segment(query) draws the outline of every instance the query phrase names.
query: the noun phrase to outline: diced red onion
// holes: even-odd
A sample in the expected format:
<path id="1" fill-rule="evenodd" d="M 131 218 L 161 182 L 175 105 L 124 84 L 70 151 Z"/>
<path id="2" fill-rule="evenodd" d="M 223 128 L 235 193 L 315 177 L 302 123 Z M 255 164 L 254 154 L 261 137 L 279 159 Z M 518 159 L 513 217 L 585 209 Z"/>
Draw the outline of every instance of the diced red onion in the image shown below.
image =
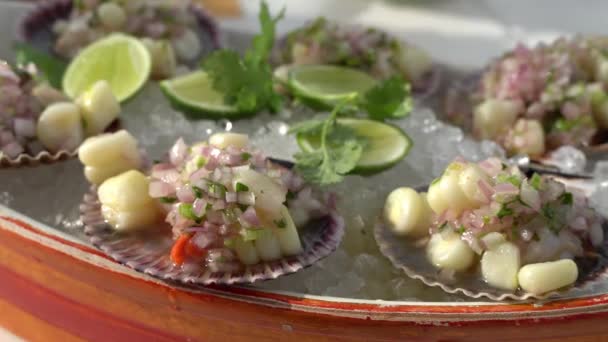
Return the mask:
<path id="1" fill-rule="evenodd" d="M 257 215 L 257 213 L 254 207 L 250 206 L 245 211 L 240 217 L 252 226 L 260 226 L 261 223 Z"/>
<path id="2" fill-rule="evenodd" d="M 536 211 L 540 213 L 541 205 L 541 200 L 539 192 L 535 189 L 525 180 L 521 184 L 520 198 L 522 201 Z"/>
<path id="3" fill-rule="evenodd" d="M 191 174 L 190 178 L 189 178 L 191 182 L 192 182 L 205 178 L 207 178 L 209 174 L 209 170 L 208 170 L 204 168 L 200 168 Z"/>
<path id="4" fill-rule="evenodd" d="M 176 166 L 182 163 L 187 155 L 188 150 L 187 146 L 182 138 L 179 138 L 170 150 L 169 155 L 171 163 Z"/>
<path id="5" fill-rule="evenodd" d="M 192 237 L 191 242 L 201 249 L 206 249 L 212 245 L 217 239 L 218 238 L 215 234 L 207 232 L 198 232 Z"/>
<path id="6" fill-rule="evenodd" d="M 222 210 L 226 208 L 226 202 L 222 200 L 219 200 L 215 202 L 212 207 L 213 210 Z"/>
<path id="7" fill-rule="evenodd" d="M 502 162 L 497 158 L 490 158 L 483 161 L 478 164 L 483 171 L 487 174 L 492 177 L 496 176 L 502 169 Z"/>
<path id="8" fill-rule="evenodd" d="M 516 195 L 519 193 L 519 189 L 514 185 L 510 183 L 499 183 L 501 184 L 497 184 L 494 188 L 495 192 L 495 195 L 499 194 L 502 195 Z"/>
<path id="9" fill-rule="evenodd" d="M 177 190 L 176 195 L 179 201 L 185 203 L 191 203 L 195 201 L 195 195 L 191 187 L 187 185 L 184 185 Z"/>
<path id="10" fill-rule="evenodd" d="M 193 213 L 198 217 L 202 217 L 206 210 L 207 205 L 208 203 L 205 199 L 199 198 L 198 198 L 194 201 L 193 205 L 192 210 L 193 208 Z"/>
<path id="11" fill-rule="evenodd" d="M 149 195 L 154 198 L 158 198 L 165 197 L 172 195 L 175 191 L 174 187 L 162 181 L 151 181 L 149 187 Z"/>
<path id="12" fill-rule="evenodd" d="M 33 119 L 14 118 L 14 130 L 16 135 L 23 137 L 31 138 L 36 136 L 36 124 Z"/>
<path id="13" fill-rule="evenodd" d="M 19 155 L 24 152 L 23 148 L 20 144 L 15 141 L 12 142 L 7 144 L 2 147 L 2 152 L 6 154 L 9 158 L 15 158 Z"/>
<path id="14" fill-rule="evenodd" d="M 486 203 L 491 201 L 492 197 L 494 193 L 494 190 L 486 180 L 480 179 L 477 184 L 478 184 L 480 191 L 486 199 Z"/>

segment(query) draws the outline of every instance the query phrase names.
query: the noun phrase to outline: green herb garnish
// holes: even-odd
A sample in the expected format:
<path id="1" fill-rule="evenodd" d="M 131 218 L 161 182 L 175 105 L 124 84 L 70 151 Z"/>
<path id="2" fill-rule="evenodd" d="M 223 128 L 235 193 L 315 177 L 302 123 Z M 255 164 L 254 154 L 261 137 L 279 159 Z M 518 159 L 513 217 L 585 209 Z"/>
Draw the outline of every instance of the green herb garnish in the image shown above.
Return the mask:
<path id="1" fill-rule="evenodd" d="M 247 152 L 243 152 L 242 154 L 241 152 L 241 160 L 245 162 L 250 160 L 252 156 L 251 154 Z"/>
<path id="2" fill-rule="evenodd" d="M 244 192 L 249 191 L 249 187 L 246 185 L 240 182 L 237 182 L 235 188 L 236 192 Z"/>
<path id="3" fill-rule="evenodd" d="M 565 205 L 572 205 L 573 203 L 573 194 L 569 192 L 564 192 L 560 197 L 561 203 Z"/>
<path id="4" fill-rule="evenodd" d="M 508 205 L 503 204 L 497 214 L 496 214 L 499 219 L 501 219 L 507 216 L 509 216 L 513 214 L 513 210 L 507 206 Z"/>
<path id="5" fill-rule="evenodd" d="M 503 174 L 499 174 L 496 178 L 496 180 L 500 183 L 510 183 L 517 187 L 519 187 L 521 183 L 521 179 L 517 176 L 515 175 Z"/>
<path id="6" fill-rule="evenodd" d="M 252 228 L 248 229 L 242 229 L 240 233 L 244 241 L 254 241 L 263 236 L 263 235 L 268 233 L 268 230 L 264 228 Z"/>
<path id="7" fill-rule="evenodd" d="M 177 200 L 177 198 L 173 197 L 162 197 L 158 200 L 162 203 L 167 204 L 171 204 L 176 202 Z"/>
<path id="8" fill-rule="evenodd" d="M 413 107 L 409 84 L 405 83 L 401 77 L 394 76 L 381 82 L 363 94 L 357 102 L 357 106 L 368 114 L 371 119 L 380 120 L 405 117 L 410 113 Z"/>
<path id="9" fill-rule="evenodd" d="M 529 183 L 535 190 L 539 191 L 541 187 L 541 180 L 542 180 L 539 174 L 538 173 L 534 173 L 530 179 Z"/>
<path id="10" fill-rule="evenodd" d="M 466 227 L 463 225 L 461 225 L 456 232 L 461 235 L 466 232 Z"/>
<path id="11" fill-rule="evenodd" d="M 203 61 L 202 66 L 212 80 L 213 88 L 223 95 L 227 104 L 233 105 L 243 112 L 254 112 L 267 109 L 275 113 L 281 106 L 281 98 L 274 90 L 272 70 L 268 60 L 275 38 L 275 24 L 284 16 L 284 9 L 275 17 L 271 16 L 266 2 L 262 0 L 259 15 L 261 33 L 255 36 L 251 46 L 242 59 L 236 51 L 224 49 L 215 51 Z"/>
<path id="12" fill-rule="evenodd" d="M 196 186 L 192 186 L 192 189 L 194 193 L 196 198 L 202 198 L 204 194 L 204 191 L 200 188 Z"/>
<path id="13" fill-rule="evenodd" d="M 227 191 L 227 188 L 222 184 L 208 180 L 207 183 L 209 191 L 209 193 L 214 194 L 218 197 L 224 197 Z"/>
<path id="14" fill-rule="evenodd" d="M 203 217 L 199 217 L 194 214 L 193 208 L 192 204 L 188 203 L 182 203 L 181 205 L 180 203 L 178 210 L 180 215 L 185 218 L 196 222 L 197 223 L 201 223 Z"/>
<path id="15" fill-rule="evenodd" d="M 287 227 L 287 224 L 285 220 L 283 219 L 279 219 L 281 220 L 275 220 L 273 221 L 275 225 L 279 228 L 283 229 Z"/>
<path id="16" fill-rule="evenodd" d="M 30 63 L 34 64 L 39 74 L 35 76 L 41 81 L 47 80 L 51 86 L 57 89 L 62 89 L 62 83 L 63 75 L 68 67 L 66 63 L 56 58 L 25 43 L 16 43 L 15 47 L 16 55 L 16 63 L 22 70 Z"/>

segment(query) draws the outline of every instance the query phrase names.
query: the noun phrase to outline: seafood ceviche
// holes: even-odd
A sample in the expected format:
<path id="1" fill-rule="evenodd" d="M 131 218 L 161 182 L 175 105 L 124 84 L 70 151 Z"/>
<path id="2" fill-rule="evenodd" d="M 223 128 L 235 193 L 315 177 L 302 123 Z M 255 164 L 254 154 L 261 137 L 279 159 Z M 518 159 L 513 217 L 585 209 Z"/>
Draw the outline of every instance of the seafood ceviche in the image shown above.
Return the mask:
<path id="1" fill-rule="evenodd" d="M 36 81 L 36 67 L 30 64 L 27 70 L 15 70 L 7 63 L 0 60 L 0 155 L 13 159 L 24 153 L 33 156 L 44 150 L 53 153 L 61 151 L 72 152 L 81 144 L 85 137 L 98 134 L 105 130 L 117 117 L 120 111 L 120 106 L 105 81 L 97 82 L 93 87 L 74 102 L 70 101 L 64 94 L 46 83 Z"/>
<path id="2" fill-rule="evenodd" d="M 394 191 L 388 197 L 385 208 L 385 218 L 396 233 L 411 237 L 427 239 L 426 250 L 428 260 L 445 275 L 451 277 L 479 266 L 482 278 L 491 286 L 506 290 L 515 290 L 519 287 L 530 293 L 541 294 L 572 284 L 578 278 L 578 267 L 571 259 L 585 256 L 602 245 L 604 239 L 603 220 L 588 204 L 586 198 L 577 191 L 567 190 L 563 184 L 551 178 L 535 174 L 527 179 L 517 167 L 504 165 L 498 158 L 491 158 L 478 163 L 468 162 L 462 159 L 456 160 L 449 165 L 442 176 L 431 184 L 427 193 L 419 193 L 409 188 L 401 188 Z"/>
<path id="3" fill-rule="evenodd" d="M 608 40 L 604 37 L 585 37 L 579 36 L 570 39 L 562 38 L 548 44 L 540 44 L 532 48 L 521 45 L 489 65 L 480 77 L 477 91 L 471 97 L 473 110 L 470 118 L 454 108 L 448 108 L 448 115 L 457 122 L 472 126 L 473 133 L 480 139 L 489 139 L 497 141 L 512 154 L 525 153 L 531 156 L 539 156 L 562 145 L 584 146 L 594 144 L 594 138 L 598 132 L 608 128 L 608 98 L 605 93 L 608 82 L 608 60 L 605 55 Z M 454 98 L 449 101 L 460 101 Z"/>
<path id="4" fill-rule="evenodd" d="M 207 141 L 189 146 L 180 138 L 171 149 L 166 160 L 153 165 L 148 177 L 136 169 L 142 164 L 136 153 L 136 141 L 125 131 L 90 139 L 83 146 L 81 159 L 86 166 L 93 165 L 110 177 L 99 179 L 88 178 L 99 185 L 98 194 L 104 218 L 117 231 L 126 232 L 150 228 L 164 219 L 171 226 L 174 243 L 170 256 L 175 265 L 204 266 L 213 272 L 237 272 L 245 265 L 252 265 L 302 253 L 303 249 L 298 230 L 310 220 L 327 214 L 335 200 L 332 195 L 321 196 L 292 171 L 270 161 L 258 151 L 250 147 L 246 135 L 231 133 L 216 133 Z M 114 147 L 115 153 L 99 158 L 97 153 L 105 147 Z M 110 164 L 123 165 L 119 171 L 109 170 Z M 138 161 L 129 164 L 124 161 Z"/>
<path id="5" fill-rule="evenodd" d="M 423 87 L 425 76 L 432 70 L 432 61 L 426 52 L 416 47 L 400 41 L 379 30 L 372 28 L 359 28 L 342 26 L 321 17 L 306 26 L 291 32 L 275 48 L 273 52 L 274 63 L 278 65 L 296 64 L 332 64 L 360 69 L 369 73 L 377 78 L 383 79 L 399 74 L 416 88 Z"/>
<path id="6" fill-rule="evenodd" d="M 165 69 L 158 71 L 158 77 L 168 77 L 173 74 L 175 67 L 175 59 L 181 62 L 188 62 L 193 61 L 199 57 L 202 50 L 200 39 L 196 32 L 197 20 L 196 16 L 191 9 L 191 2 L 186 0 L 155 1 L 133 0 L 123 1 L 115 0 L 111 1 L 86 0 L 82 1 L 74 1 L 74 6 L 68 18 L 64 20 L 57 20 L 53 26 L 53 32 L 57 35 L 54 47 L 55 52 L 61 56 L 72 59 L 80 50 L 101 38 L 113 32 L 123 32 L 141 38 L 157 61 L 155 69 Z"/>

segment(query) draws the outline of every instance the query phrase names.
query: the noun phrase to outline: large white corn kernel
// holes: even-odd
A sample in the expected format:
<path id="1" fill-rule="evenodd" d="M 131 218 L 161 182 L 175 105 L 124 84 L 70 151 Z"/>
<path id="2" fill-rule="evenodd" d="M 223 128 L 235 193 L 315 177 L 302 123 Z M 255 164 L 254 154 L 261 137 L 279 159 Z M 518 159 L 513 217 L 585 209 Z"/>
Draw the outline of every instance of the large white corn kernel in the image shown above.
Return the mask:
<path id="1" fill-rule="evenodd" d="M 97 12 L 98 17 L 101 23 L 106 27 L 112 30 L 117 30 L 123 27 L 127 21 L 127 17 L 126 13 L 122 7 L 117 4 L 113 2 L 104 2 L 98 7 Z"/>
<path id="2" fill-rule="evenodd" d="M 131 170 L 109 179 L 102 183 L 98 190 L 98 196 L 102 206 L 102 213 L 107 222 L 111 225 L 118 231 L 129 231 L 141 229 L 151 226 L 161 218 L 159 207 L 156 201 L 148 195 L 149 182 L 148 178 L 139 171 Z"/>
<path id="3" fill-rule="evenodd" d="M 125 130 L 122 130 L 115 133 L 109 133 L 89 138 L 84 142 L 79 150 L 79 157 L 82 163 L 87 166 L 100 167 L 105 167 L 114 166 L 118 164 L 124 165 L 134 169 L 139 167 L 141 163 L 141 158 L 137 146 L 137 141 L 132 135 Z"/>
<path id="4" fill-rule="evenodd" d="M 495 138 L 507 130 L 512 126 L 516 119 L 520 106 L 515 102 L 507 100 L 491 99 L 486 100 L 475 108 L 473 121 L 474 130 L 477 136 L 482 139 L 491 139 Z"/>
<path id="5" fill-rule="evenodd" d="M 279 241 L 281 251 L 283 255 L 296 255 L 302 252 L 303 248 L 301 242 L 298 231 L 290 214 L 288 208 L 283 205 L 281 207 L 281 214 L 282 218 L 273 222 L 275 227 L 274 232 Z"/>
<path id="6" fill-rule="evenodd" d="M 199 38 L 195 32 L 190 29 L 186 29 L 183 33 L 179 38 L 173 40 L 173 47 L 177 56 L 181 60 L 191 60 L 199 56 L 201 49 L 201 44 Z"/>
<path id="7" fill-rule="evenodd" d="M 427 246 L 427 257 L 432 264 L 437 268 L 458 271 L 463 271 L 469 268 L 472 264 L 474 260 L 474 252 L 457 234 L 443 236 L 442 234 L 433 234 Z"/>
<path id="8" fill-rule="evenodd" d="M 460 175 L 466 165 L 456 162 L 452 162 L 446 169 L 441 178 L 432 184 L 428 191 L 427 197 L 428 203 L 434 212 L 439 215 L 450 208 L 457 215 L 465 209 L 468 209 L 474 207 L 474 205 L 465 194 L 459 185 Z"/>
<path id="9" fill-rule="evenodd" d="M 421 194 L 410 188 L 402 187 L 391 192 L 387 198 L 384 209 L 384 218 L 389 222 L 391 230 L 400 235 L 406 235 L 416 237 L 422 236 L 428 234 L 428 230 L 430 226 L 431 222 L 432 211 L 427 203 L 426 196 Z"/>
<path id="10" fill-rule="evenodd" d="M 400 50 L 400 57 L 398 62 L 401 69 L 404 70 L 407 76 L 410 81 L 419 79 L 432 68 L 432 61 L 430 57 L 426 52 L 421 49 L 411 46 L 402 46 Z"/>
<path id="11" fill-rule="evenodd" d="M 37 136 L 43 146 L 48 150 L 52 152 L 56 152 L 60 150 L 66 150 L 70 151 L 74 150 L 81 144 L 84 137 L 79 107 L 69 102 L 61 102 L 50 105 L 43 111 L 38 121 L 37 128 Z"/>
<path id="12" fill-rule="evenodd" d="M 120 105 L 113 93 L 109 84 L 106 80 L 101 80 L 92 85 L 90 89 L 85 92 L 76 100 L 76 104 L 80 106 L 85 125 L 85 129 L 88 136 L 96 135 L 103 132 L 118 116 L 121 110 Z"/>
<path id="13" fill-rule="evenodd" d="M 236 239 L 234 248 L 238 258 L 239 258 L 240 262 L 246 265 L 253 265 L 259 263 L 260 259 L 258 255 L 256 247 L 253 241 L 245 241 L 240 237 Z"/>
<path id="14" fill-rule="evenodd" d="M 243 148 L 247 147 L 248 143 L 249 143 L 248 136 L 244 134 L 232 133 L 217 133 L 210 136 L 209 141 L 210 144 L 221 149 L 226 148 L 230 146 L 237 148 Z"/>
<path id="15" fill-rule="evenodd" d="M 520 287 L 528 292 L 535 294 L 541 294 L 573 284 L 576 280 L 578 276 L 578 269 L 576 264 L 570 258 L 556 261 L 532 264 L 526 265 L 520 269 L 518 276 Z"/>
<path id="16" fill-rule="evenodd" d="M 97 167 L 85 166 L 84 171 L 85 178 L 92 184 L 99 185 L 107 179 L 120 174 L 133 168 L 127 167 L 123 164 L 118 164 L 116 165 L 112 165 L 105 167 Z"/>
<path id="17" fill-rule="evenodd" d="M 520 268 L 520 252 L 518 247 L 512 243 L 508 242 L 504 242 L 498 244 L 489 250 L 485 251 L 481 259 L 481 271 L 484 279 L 490 286 L 508 290 L 515 290 L 518 286 L 518 272 Z"/>
<path id="18" fill-rule="evenodd" d="M 253 192 L 255 196 L 255 207 L 274 219 L 281 218 L 281 208 L 286 199 L 287 189 L 281 186 L 278 182 L 263 174 L 250 169 L 246 169 L 239 172 L 235 177 L 233 186 L 236 188 L 236 183 L 241 183 L 247 186 L 251 192 Z"/>
<path id="19" fill-rule="evenodd" d="M 461 173 L 459 177 L 459 184 L 461 189 L 471 203 L 475 206 L 479 206 L 486 201 L 486 198 L 482 192 L 478 182 L 483 181 L 489 181 L 489 177 L 476 164 L 470 163 L 464 169 Z"/>
<path id="20" fill-rule="evenodd" d="M 602 57 L 598 58 L 597 59 L 595 67 L 595 76 L 596 80 L 600 81 L 603 85 L 608 85 L 608 60 Z"/>
<path id="21" fill-rule="evenodd" d="M 175 74 L 176 67 L 177 65 L 174 51 L 172 46 L 168 40 L 153 40 L 145 37 L 142 41 L 150 53 L 152 60 L 152 77 L 156 79 L 163 79 L 171 77 Z"/>

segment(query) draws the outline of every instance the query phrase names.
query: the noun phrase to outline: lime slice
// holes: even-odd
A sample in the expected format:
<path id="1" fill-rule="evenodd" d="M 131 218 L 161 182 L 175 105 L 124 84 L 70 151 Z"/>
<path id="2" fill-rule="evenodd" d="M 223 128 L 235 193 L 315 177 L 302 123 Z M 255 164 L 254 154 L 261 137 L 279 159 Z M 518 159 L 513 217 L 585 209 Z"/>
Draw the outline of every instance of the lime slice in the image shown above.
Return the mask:
<path id="1" fill-rule="evenodd" d="M 99 80 L 108 80 L 113 93 L 120 102 L 124 101 L 138 91 L 145 83 L 149 76 L 151 68 L 151 58 L 147 49 L 137 38 L 122 34 L 113 34 L 92 44 L 79 53 L 69 65 L 62 82 L 64 92 L 71 98 L 75 98 L 88 89 Z"/>
<path id="2" fill-rule="evenodd" d="M 289 85 L 296 96 L 302 99 L 327 107 L 332 107 L 345 98 L 355 94 L 365 92 L 374 86 L 377 81 L 369 75 L 358 70 L 349 68 L 329 65 L 298 65 L 289 67 Z"/>
<path id="3" fill-rule="evenodd" d="M 243 114 L 238 112 L 236 107 L 225 104 L 223 94 L 217 92 L 212 86 L 211 81 L 206 72 L 200 70 L 189 74 L 161 82 L 160 86 L 163 92 L 176 109 L 189 113 L 213 117 L 236 117 Z"/>
<path id="4" fill-rule="evenodd" d="M 412 145 L 411 139 L 399 127 L 377 121 L 364 119 L 340 118 L 338 123 L 352 129 L 357 135 L 365 140 L 366 144 L 361 157 L 353 172 L 365 174 L 377 172 L 388 168 L 396 164 L 406 156 Z M 297 142 L 301 149 L 306 152 L 311 152 L 320 147 L 320 136 L 317 134 L 307 134 L 299 133 L 297 136 Z"/>

